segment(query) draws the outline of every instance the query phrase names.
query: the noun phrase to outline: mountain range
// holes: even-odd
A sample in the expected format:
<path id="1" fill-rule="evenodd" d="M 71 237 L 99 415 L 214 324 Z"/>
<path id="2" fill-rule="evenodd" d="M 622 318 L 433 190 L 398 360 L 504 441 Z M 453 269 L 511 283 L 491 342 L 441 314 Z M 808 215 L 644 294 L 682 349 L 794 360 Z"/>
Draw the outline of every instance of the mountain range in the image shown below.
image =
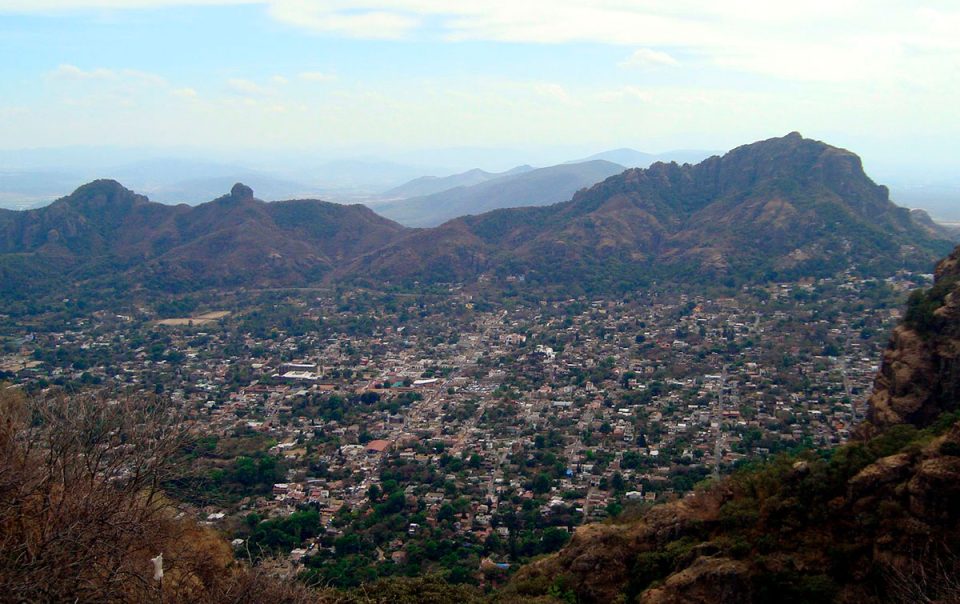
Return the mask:
<path id="1" fill-rule="evenodd" d="M 158 204 L 132 192 L 114 181 L 104 180 L 84 185 L 71 195 L 43 208 L 20 212 L 0 210 L 0 279 L 5 291 L 21 294 L 41 293 L 62 285 L 64 281 L 118 282 L 121 286 L 141 286 L 174 291 L 186 287 L 261 285 L 293 285 L 319 282 L 338 266 L 400 237 L 406 229 L 360 205 L 348 206 L 313 200 L 298 200 L 268 203 L 254 199 L 252 189 L 237 183 L 228 195 L 198 206 Z"/>
<path id="2" fill-rule="evenodd" d="M 619 148 L 594 154 L 580 160 L 576 160 L 568 163 L 578 163 L 586 161 L 601 160 L 608 161 L 632 168 L 645 168 L 657 162 L 669 163 L 674 162 L 681 164 L 688 163 L 698 163 L 715 154 L 706 151 L 698 150 L 677 150 L 664 153 L 654 154 L 642 152 L 631 148 Z"/>
<path id="3" fill-rule="evenodd" d="M 430 176 L 423 176 L 383 192 L 378 197 L 384 200 L 401 199 L 431 195 L 437 193 L 461 187 L 469 187 L 502 177 L 528 172 L 535 169 L 528 165 L 522 165 L 504 172 L 490 172 L 477 168 L 460 173 L 442 177 Z"/>
<path id="4" fill-rule="evenodd" d="M 457 217 L 472 214 L 477 214 L 501 208 L 548 205 L 569 199 L 577 191 L 624 170 L 623 166 L 602 160 L 593 160 L 580 163 L 572 163 L 537 169 L 515 169 L 501 175 L 496 175 L 471 185 L 464 184 L 426 195 L 389 203 L 368 205 L 382 215 L 410 227 L 432 227 Z M 473 171 L 456 177 L 466 184 L 470 175 L 483 178 Z M 442 179 L 448 183 L 456 181 Z"/>
<path id="5" fill-rule="evenodd" d="M 694 165 L 657 163 L 646 169 L 630 169 L 577 193 L 570 201 L 551 206 L 508 209 L 455 219 L 433 230 L 418 231 L 359 259 L 351 271 L 385 279 L 465 281 L 487 272 L 497 276 L 523 275 L 526 280 L 546 283 L 579 282 L 589 286 L 627 287 L 645 279 L 760 278 L 829 273 L 851 265 L 865 273 L 888 272 L 904 266 L 924 266 L 949 249 L 947 232 L 891 202 L 887 189 L 872 182 L 864 173 L 860 159 L 853 153 L 794 134 L 746 145 Z"/>
<path id="6" fill-rule="evenodd" d="M 339 202 L 395 200 L 432 194 L 455 187 L 473 185 L 490 179 L 534 169 L 522 164 L 505 172 L 491 172 L 476 168 L 453 175 L 453 169 L 483 165 L 504 165 L 509 157 L 524 161 L 545 155 L 532 151 L 457 148 L 443 150 L 401 153 L 391 160 L 375 155 L 336 157 L 305 151 L 246 151 L 243 159 L 231 157 L 218 160 L 204 159 L 202 151 L 187 148 L 158 150 L 88 146 L 45 149 L 0 150 L 0 208 L 25 209 L 46 205 L 85 182 L 107 178 L 116 180 L 156 201 L 170 204 L 187 203 L 193 205 L 213 199 L 235 182 L 242 182 L 252 187 L 265 199 L 318 197 Z M 626 167 L 645 166 L 657 160 L 691 161 L 691 157 L 704 158 L 708 153 L 679 151 L 654 155 L 628 149 L 598 153 L 589 159 L 605 159 L 607 153 L 642 157 L 642 164 L 622 163 Z"/>
<path id="7" fill-rule="evenodd" d="M 297 286 L 341 280 L 399 283 L 522 279 L 529 284 L 580 290 L 625 289 L 660 278 L 683 282 L 718 280 L 729 283 L 791 276 L 826 275 L 849 267 L 864 274 L 887 274 L 900 267 L 923 267 L 949 249 L 948 234 L 925 217 L 891 203 L 887 189 L 870 181 L 855 154 L 794 134 L 746 145 L 696 164 L 657 163 L 648 168 L 625 170 L 575 194 L 571 200 L 549 206 L 505 209 L 454 219 L 432 229 L 408 229 L 362 206 L 303 200 L 267 203 L 254 198 L 251 188 L 236 184 L 228 195 L 195 207 L 156 204 L 113 181 L 94 181 L 43 209 L 0 212 L 0 284 L 5 294 L 20 297 L 53 292 L 73 283 L 169 291 L 217 286 Z M 525 178 L 538 171 L 510 176 Z"/>
<path id="8" fill-rule="evenodd" d="M 711 154 L 704 151 L 675 151 L 659 154 L 644 153 L 630 148 L 621 148 L 595 154 L 586 158 L 537 169 L 525 164 L 501 173 L 492 173 L 477 169 L 445 177 L 422 177 L 384 192 L 365 203 L 376 211 L 407 226 L 416 227 L 431 227 L 460 216 L 478 214 L 497 209 L 548 205 L 569 199 L 579 190 L 631 167 L 645 168 L 657 162 L 693 163 L 704 159 Z"/>

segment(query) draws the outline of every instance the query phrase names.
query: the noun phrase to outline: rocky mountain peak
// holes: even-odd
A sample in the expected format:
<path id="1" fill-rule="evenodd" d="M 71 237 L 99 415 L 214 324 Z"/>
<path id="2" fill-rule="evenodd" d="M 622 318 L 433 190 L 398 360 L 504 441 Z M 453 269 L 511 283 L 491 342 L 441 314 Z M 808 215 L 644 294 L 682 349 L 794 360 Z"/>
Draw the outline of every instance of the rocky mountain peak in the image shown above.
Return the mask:
<path id="1" fill-rule="evenodd" d="M 53 203 L 50 207 L 52 211 L 75 216 L 94 224 L 117 224 L 128 214 L 136 208 L 150 203 L 146 197 L 133 192 L 114 180 L 108 179 L 99 179 L 83 185 L 78 188 L 71 194 Z"/>
<path id="2" fill-rule="evenodd" d="M 230 197 L 236 200 L 240 200 L 253 199 L 254 195 L 252 188 L 241 183 L 235 183 L 231 189 Z"/>
<path id="3" fill-rule="evenodd" d="M 146 198 L 133 192 L 114 180 L 110 179 L 98 179 L 78 187 L 73 193 L 63 199 L 72 206 L 95 205 L 134 205 L 148 202 Z"/>

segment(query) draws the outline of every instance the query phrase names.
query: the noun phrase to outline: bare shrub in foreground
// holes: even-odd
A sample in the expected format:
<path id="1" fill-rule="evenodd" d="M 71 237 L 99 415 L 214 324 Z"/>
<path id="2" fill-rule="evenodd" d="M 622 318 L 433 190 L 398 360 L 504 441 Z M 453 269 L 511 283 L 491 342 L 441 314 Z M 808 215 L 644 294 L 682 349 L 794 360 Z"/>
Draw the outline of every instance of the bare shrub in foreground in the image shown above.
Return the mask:
<path id="1" fill-rule="evenodd" d="M 73 395 L 56 393 L 31 400 L 0 383 L 0 599 L 21 602 L 263 602 L 299 604 L 317 600 L 321 595 L 297 584 L 280 582 L 235 562 L 231 550 L 220 536 L 184 516 L 160 489 L 162 484 L 182 472 L 177 463 L 188 437 L 177 411 L 161 399 L 113 398 L 97 393 Z M 165 574 L 162 582 L 154 581 L 150 559 L 163 552 Z"/>

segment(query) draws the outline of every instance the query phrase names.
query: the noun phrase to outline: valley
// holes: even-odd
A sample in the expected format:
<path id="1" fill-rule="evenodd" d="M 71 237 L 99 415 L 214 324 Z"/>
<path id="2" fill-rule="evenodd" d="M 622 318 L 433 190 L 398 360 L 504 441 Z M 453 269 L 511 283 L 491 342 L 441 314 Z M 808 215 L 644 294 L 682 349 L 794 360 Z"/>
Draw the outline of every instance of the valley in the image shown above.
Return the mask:
<path id="1" fill-rule="evenodd" d="M 856 155 L 794 134 L 744 146 L 696 165 L 670 163 L 623 171 L 552 206 L 499 209 L 424 229 L 404 227 L 365 208 L 310 200 L 263 202 L 239 182 L 227 195 L 197 207 L 158 205 L 112 181 L 95 181 L 44 209 L 0 214 L 0 273 L 6 310 L 0 317 L 0 377 L 25 394 L 95 393 L 112 405 L 121 400 L 166 401 L 181 414 L 177 426 L 190 436 L 176 456 L 180 469 L 158 485 L 184 515 L 231 544 L 232 555 L 270 577 L 345 590 L 405 577 L 441 576 L 443 584 L 508 594 L 524 587 L 544 555 L 555 561 L 588 542 L 598 523 L 621 523 L 698 500 L 747 468 L 852 442 L 876 409 L 867 403 L 891 329 L 904 320 L 937 324 L 913 293 L 933 285 L 932 261 L 953 235 L 921 213 L 898 208 L 863 172 Z"/>
<path id="2" fill-rule="evenodd" d="M 269 562 L 275 572 L 347 588 L 372 578 L 440 571 L 461 582 L 502 582 L 509 568 L 563 545 L 577 526 L 680 497 L 719 472 L 784 451 L 842 444 L 866 413 L 865 403 L 888 331 L 898 321 L 905 292 L 928 282 L 931 276 L 903 272 L 885 280 L 863 279 L 850 273 L 836 277 L 689 294 L 673 289 L 639 291 L 618 297 L 541 299 L 522 282 L 500 296 L 455 287 L 411 294 L 345 289 L 197 293 L 157 305 L 139 305 L 89 313 L 68 302 L 59 312 L 36 317 L 28 327 L 8 318 L 0 324 L 5 342 L 4 377 L 28 391 L 99 389 L 122 396 L 166 396 L 184 411 L 197 442 L 188 474 L 166 487 L 196 518 L 234 540 L 239 555 Z M 157 312 L 190 317 L 165 319 Z"/>
<path id="3" fill-rule="evenodd" d="M 0 0 L 0 185 L 0 603 L 153 604 L 960 604 L 960 70 L 960 3 L 941 0 L 798 3 L 783 2 L 306 0 Z"/>

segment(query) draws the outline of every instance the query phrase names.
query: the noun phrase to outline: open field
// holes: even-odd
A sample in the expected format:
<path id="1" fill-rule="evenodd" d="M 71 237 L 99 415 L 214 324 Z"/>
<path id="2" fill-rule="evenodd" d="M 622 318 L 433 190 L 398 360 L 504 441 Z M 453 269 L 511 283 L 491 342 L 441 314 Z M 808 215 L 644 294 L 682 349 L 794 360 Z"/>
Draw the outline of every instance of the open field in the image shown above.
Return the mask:
<path id="1" fill-rule="evenodd" d="M 195 317 L 162 319 L 157 322 L 160 325 L 173 326 L 196 325 L 202 325 L 216 321 L 229 315 L 230 311 L 216 311 L 202 314 Z"/>

